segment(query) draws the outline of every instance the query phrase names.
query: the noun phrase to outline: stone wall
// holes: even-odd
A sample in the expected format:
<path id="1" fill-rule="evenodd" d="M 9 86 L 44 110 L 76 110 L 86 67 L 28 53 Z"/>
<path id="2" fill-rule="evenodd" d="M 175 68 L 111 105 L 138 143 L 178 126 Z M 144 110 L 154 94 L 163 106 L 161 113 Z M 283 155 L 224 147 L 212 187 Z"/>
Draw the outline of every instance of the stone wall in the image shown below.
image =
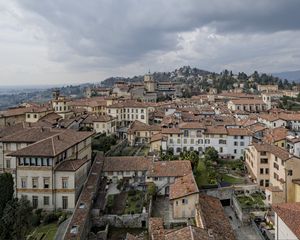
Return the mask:
<path id="1" fill-rule="evenodd" d="M 122 228 L 146 228 L 148 225 L 148 213 L 142 213 L 140 214 L 135 214 L 115 215 L 107 215 L 96 217 L 93 218 L 93 226 L 102 227 L 107 225 L 108 224 L 113 227 Z"/>

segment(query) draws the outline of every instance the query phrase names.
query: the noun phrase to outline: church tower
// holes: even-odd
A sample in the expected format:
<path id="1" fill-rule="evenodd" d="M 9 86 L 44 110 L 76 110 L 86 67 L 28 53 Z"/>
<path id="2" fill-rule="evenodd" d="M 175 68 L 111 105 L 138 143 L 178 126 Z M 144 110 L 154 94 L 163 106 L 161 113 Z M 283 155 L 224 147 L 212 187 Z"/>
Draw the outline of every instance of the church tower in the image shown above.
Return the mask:
<path id="1" fill-rule="evenodd" d="M 150 74 L 150 72 L 144 76 L 144 86 L 147 92 L 155 92 L 156 90 L 156 82 L 153 77 L 154 76 Z"/>

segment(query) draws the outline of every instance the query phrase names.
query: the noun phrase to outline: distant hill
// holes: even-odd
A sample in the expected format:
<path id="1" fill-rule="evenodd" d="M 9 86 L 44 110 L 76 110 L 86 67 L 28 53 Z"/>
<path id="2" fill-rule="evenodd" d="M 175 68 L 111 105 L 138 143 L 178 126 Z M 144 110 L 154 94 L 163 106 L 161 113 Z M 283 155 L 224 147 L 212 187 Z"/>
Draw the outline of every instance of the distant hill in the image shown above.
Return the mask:
<path id="1" fill-rule="evenodd" d="M 203 70 L 196 68 L 192 68 L 189 66 L 184 66 L 171 72 L 157 72 L 151 73 L 156 81 L 160 82 L 165 81 L 179 81 L 182 79 L 186 79 L 192 77 L 207 76 L 205 75 L 211 74 L 211 72 L 204 70 Z M 115 83 L 119 81 L 132 82 L 139 82 L 143 81 L 144 76 L 140 75 L 139 76 L 135 76 L 130 78 L 118 77 L 112 77 L 108 78 L 101 82 L 102 85 L 106 87 L 112 87 Z"/>
<path id="2" fill-rule="evenodd" d="M 286 79 L 290 81 L 300 82 L 300 70 L 296 71 L 291 71 L 276 73 L 271 74 L 276 77 L 278 77 L 282 79 Z"/>

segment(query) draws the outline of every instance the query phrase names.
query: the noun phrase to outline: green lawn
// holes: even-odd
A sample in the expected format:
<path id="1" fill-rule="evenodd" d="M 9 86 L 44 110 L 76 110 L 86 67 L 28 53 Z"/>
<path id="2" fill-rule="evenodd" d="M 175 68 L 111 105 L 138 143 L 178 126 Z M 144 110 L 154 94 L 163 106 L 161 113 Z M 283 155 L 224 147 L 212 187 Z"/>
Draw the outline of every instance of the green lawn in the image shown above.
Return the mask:
<path id="1" fill-rule="evenodd" d="M 237 197 L 238 200 L 242 208 L 248 208 L 257 206 L 260 207 L 264 207 L 265 205 L 263 201 L 263 195 L 259 193 L 253 193 L 249 196 L 243 195 Z"/>
<path id="2" fill-rule="evenodd" d="M 222 179 L 225 183 L 226 182 L 230 184 L 240 184 L 244 183 L 244 180 L 242 178 L 238 178 L 228 175 L 224 174 L 222 175 Z"/>
<path id="3" fill-rule="evenodd" d="M 38 227 L 33 231 L 32 236 L 32 237 L 34 237 L 29 239 L 44 240 L 53 240 L 55 236 L 57 229 L 58 228 L 57 223 L 53 223 L 46 225 L 42 225 Z"/>
<path id="4" fill-rule="evenodd" d="M 142 212 L 143 204 L 143 192 L 139 191 L 135 191 L 135 194 L 133 195 L 128 195 L 126 202 L 127 203 L 124 212 L 126 214 L 136 213 L 140 213 Z"/>
<path id="5" fill-rule="evenodd" d="M 195 175 L 195 179 L 197 183 L 198 187 L 205 185 L 209 184 L 208 183 L 208 172 L 206 171 L 206 167 L 203 161 L 199 161 L 197 167 L 197 169 Z"/>

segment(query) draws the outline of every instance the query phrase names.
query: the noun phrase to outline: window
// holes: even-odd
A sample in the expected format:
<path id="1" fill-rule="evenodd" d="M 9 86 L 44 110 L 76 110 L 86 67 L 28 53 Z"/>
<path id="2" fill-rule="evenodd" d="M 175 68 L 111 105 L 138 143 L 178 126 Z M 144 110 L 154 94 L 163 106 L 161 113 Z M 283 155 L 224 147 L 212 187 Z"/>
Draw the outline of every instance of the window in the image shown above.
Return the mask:
<path id="1" fill-rule="evenodd" d="M 47 189 L 49 188 L 50 184 L 50 178 L 49 177 L 45 177 L 44 180 L 44 188 Z"/>
<path id="2" fill-rule="evenodd" d="M 269 187 L 269 180 L 265 180 L 265 187 Z"/>
<path id="3" fill-rule="evenodd" d="M 21 188 L 26 188 L 27 186 L 27 178 L 23 177 L 25 178 L 21 178 Z"/>
<path id="4" fill-rule="evenodd" d="M 234 154 L 237 154 L 237 149 L 234 149 Z"/>
<path id="5" fill-rule="evenodd" d="M 222 139 L 220 139 L 219 142 L 219 144 L 226 144 L 226 140 Z"/>
<path id="6" fill-rule="evenodd" d="M 260 168 L 260 174 L 263 174 L 264 173 L 264 169 L 262 168 Z"/>
<path id="7" fill-rule="evenodd" d="M 265 156 L 266 156 L 266 151 L 262 151 L 260 154 L 260 155 Z"/>
<path id="8" fill-rule="evenodd" d="M 274 173 L 274 179 L 278 180 L 279 177 L 278 174 Z"/>
<path id="9" fill-rule="evenodd" d="M 265 174 L 269 174 L 269 168 L 266 168 L 265 170 Z"/>
<path id="10" fill-rule="evenodd" d="M 281 160 L 281 165 L 284 166 L 284 162 L 285 161 Z"/>
<path id="11" fill-rule="evenodd" d="M 144 119 L 145 118 L 144 115 L 141 115 L 141 119 Z"/>
<path id="12" fill-rule="evenodd" d="M 32 205 L 34 209 L 38 208 L 38 196 L 32 196 Z"/>
<path id="13" fill-rule="evenodd" d="M 184 130 L 184 137 L 188 137 L 189 135 L 189 134 L 188 130 Z"/>
<path id="14" fill-rule="evenodd" d="M 288 176 L 292 176 L 293 174 L 293 170 L 288 170 Z"/>
<path id="15" fill-rule="evenodd" d="M 220 153 L 223 153 L 223 147 L 220 147 L 219 150 Z"/>
<path id="16" fill-rule="evenodd" d="M 234 136 L 234 139 L 238 139 L 238 136 Z"/>
<path id="17" fill-rule="evenodd" d="M 275 161 L 278 162 L 278 157 L 275 157 Z"/>
<path id="18" fill-rule="evenodd" d="M 187 139 L 184 139 L 184 144 L 187 144 Z"/>
<path id="19" fill-rule="evenodd" d="M 180 144 L 180 139 L 177 139 L 177 144 Z"/>
<path id="20" fill-rule="evenodd" d="M 68 188 L 68 178 L 62 178 L 62 188 L 65 188 L 63 189 Z"/>
<path id="21" fill-rule="evenodd" d="M 275 169 L 279 170 L 279 165 L 276 163 L 273 164 L 273 165 Z"/>
<path id="22" fill-rule="evenodd" d="M 178 201 L 176 201 L 176 206 L 178 206 Z"/>
<path id="23" fill-rule="evenodd" d="M 49 196 L 44 196 L 44 205 L 49 205 Z"/>
<path id="24" fill-rule="evenodd" d="M 260 186 L 264 186 L 264 180 L 260 180 Z"/>
<path id="25" fill-rule="evenodd" d="M 244 139 L 244 136 L 240 136 L 240 139 Z"/>
<path id="26" fill-rule="evenodd" d="M 141 109 L 141 113 L 144 113 L 144 109 Z"/>
<path id="27" fill-rule="evenodd" d="M 182 199 L 182 203 L 183 205 L 188 204 L 188 199 Z"/>
<path id="28" fill-rule="evenodd" d="M 192 144 L 194 144 L 194 139 L 191 139 L 190 142 Z"/>
<path id="29" fill-rule="evenodd" d="M 6 168 L 11 168 L 10 159 L 6 159 Z"/>
<path id="30" fill-rule="evenodd" d="M 244 146 L 244 142 L 240 142 L 240 146 Z"/>
<path id="31" fill-rule="evenodd" d="M 38 179 L 39 178 L 36 177 L 32 178 L 32 188 L 38 188 Z"/>
<path id="32" fill-rule="evenodd" d="M 66 196 L 62 196 L 62 208 L 64 209 L 68 209 L 68 197 Z"/>
<path id="33" fill-rule="evenodd" d="M 267 164 L 268 163 L 268 159 L 266 158 L 261 158 L 260 161 L 261 164 Z"/>
<path id="34" fill-rule="evenodd" d="M 234 143 L 234 146 L 238 146 L 238 142 L 236 140 Z"/>

